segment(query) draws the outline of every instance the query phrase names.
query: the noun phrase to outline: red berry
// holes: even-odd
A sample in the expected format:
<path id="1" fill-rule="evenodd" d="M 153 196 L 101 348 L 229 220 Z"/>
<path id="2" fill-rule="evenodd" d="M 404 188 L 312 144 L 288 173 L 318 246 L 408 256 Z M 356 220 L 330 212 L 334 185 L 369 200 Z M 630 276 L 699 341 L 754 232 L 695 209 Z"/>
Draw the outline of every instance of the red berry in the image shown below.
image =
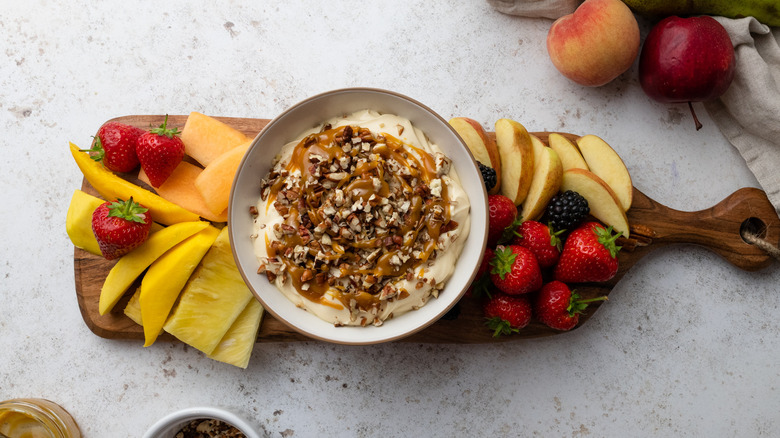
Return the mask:
<path id="1" fill-rule="evenodd" d="M 514 245 L 519 245 L 528 248 L 535 256 L 541 268 L 547 268 L 556 264 L 560 256 L 561 246 L 561 241 L 559 237 L 563 230 L 556 232 L 549 226 L 536 221 L 525 221 L 521 225 L 511 243 Z"/>
<path id="2" fill-rule="evenodd" d="M 503 195 L 488 195 L 488 209 L 489 217 L 487 247 L 493 247 L 499 243 L 506 230 L 513 231 L 516 225 L 515 221 L 517 217 L 517 208 L 512 200 Z"/>
<path id="3" fill-rule="evenodd" d="M 496 287 L 503 292 L 510 295 L 515 295 L 527 293 L 538 290 L 542 285 L 542 277 L 540 268 L 536 259 L 531 251 L 521 246 L 514 245 L 510 245 L 505 247 L 501 246 L 497 247 L 495 254 L 490 264 L 491 266 L 490 276 L 491 280 Z"/>
<path id="4" fill-rule="evenodd" d="M 101 162 L 108 169 L 115 172 L 130 172 L 136 169 L 139 164 L 139 160 L 137 156 L 136 149 L 137 140 L 144 132 L 142 129 L 118 122 L 107 122 L 99 128 L 91 149 L 82 151 L 91 153 L 91 158 L 96 161 Z"/>
<path id="5" fill-rule="evenodd" d="M 142 244 L 147 239 L 152 222 L 151 214 L 148 209 L 130 199 L 126 201 L 119 199 L 113 202 L 103 202 L 92 214 L 92 229 L 104 257 L 109 260 L 115 259 L 131 251 Z"/>
<path id="6" fill-rule="evenodd" d="M 612 226 L 606 228 L 598 222 L 587 222 L 576 229 L 569 235 L 566 241 L 559 261 L 554 270 L 554 279 L 567 283 L 590 282 L 604 282 L 614 277 L 618 269 L 617 254 L 621 247 L 615 245 L 615 241 L 621 234 L 612 235 Z"/>
<path id="7" fill-rule="evenodd" d="M 484 316 L 487 318 L 486 325 L 494 331 L 493 337 L 497 337 L 501 335 L 506 335 L 517 332 L 528 325 L 531 319 L 532 313 L 532 307 L 529 300 L 523 296 L 513 296 L 497 293 L 490 298 L 485 304 L 483 308 Z"/>
<path id="8" fill-rule="evenodd" d="M 537 297 L 534 308 L 534 312 L 538 320 L 548 326 L 554 329 L 565 331 L 570 330 L 576 326 L 579 321 L 579 316 L 587 307 L 590 302 L 606 300 L 606 296 L 589 299 L 582 299 L 575 291 L 571 290 L 565 283 L 558 281 L 553 281 L 543 286 Z"/>
<path id="9" fill-rule="evenodd" d="M 185 152 L 185 147 L 178 135 L 180 134 L 177 128 L 171 129 L 167 128 L 168 115 L 167 114 L 164 123 L 158 127 L 142 134 L 138 139 L 136 149 L 142 170 L 146 173 L 152 186 L 157 187 L 161 186 L 173 172 L 183 159 Z"/>

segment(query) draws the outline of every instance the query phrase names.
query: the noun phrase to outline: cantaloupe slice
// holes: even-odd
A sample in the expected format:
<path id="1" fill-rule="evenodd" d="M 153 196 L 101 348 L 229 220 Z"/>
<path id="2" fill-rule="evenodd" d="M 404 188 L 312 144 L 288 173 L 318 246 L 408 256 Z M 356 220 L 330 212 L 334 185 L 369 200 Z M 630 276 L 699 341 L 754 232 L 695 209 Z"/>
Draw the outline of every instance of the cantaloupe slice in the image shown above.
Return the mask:
<path id="1" fill-rule="evenodd" d="M 200 174 L 195 181 L 195 186 L 202 196 L 208 208 L 215 214 L 220 214 L 227 209 L 230 191 L 235 174 L 242 159 L 253 140 L 250 140 L 224 153 L 211 162 Z"/>
<path id="2" fill-rule="evenodd" d="M 197 112 L 190 112 L 180 137 L 185 146 L 185 153 L 205 167 L 218 157 L 227 151 L 250 140 L 245 134 L 216 119 Z"/>
<path id="3" fill-rule="evenodd" d="M 203 170 L 199 167 L 183 160 L 176 168 L 166 181 L 159 187 L 155 189 L 158 195 L 167 200 L 212 222 L 227 222 L 227 212 L 225 211 L 219 214 L 215 214 L 208 208 L 202 195 L 195 187 L 195 181 Z M 145 183 L 150 184 L 148 177 L 142 169 L 139 173 L 138 178 Z"/>

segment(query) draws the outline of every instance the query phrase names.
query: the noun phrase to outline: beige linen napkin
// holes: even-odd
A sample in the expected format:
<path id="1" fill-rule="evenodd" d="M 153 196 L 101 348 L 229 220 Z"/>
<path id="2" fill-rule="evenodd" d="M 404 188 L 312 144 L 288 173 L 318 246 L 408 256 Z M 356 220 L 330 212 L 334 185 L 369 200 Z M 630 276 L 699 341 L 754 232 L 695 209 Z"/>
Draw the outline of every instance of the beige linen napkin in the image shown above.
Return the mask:
<path id="1" fill-rule="evenodd" d="M 573 12 L 583 0 L 486 0 L 490 5 L 497 10 L 502 13 L 527 17 L 541 17 L 555 19 Z"/>
<path id="2" fill-rule="evenodd" d="M 766 193 L 771 202 L 780 215 L 780 47 L 771 29 L 751 17 L 736 19 L 713 17 L 725 27 L 730 36 L 736 52 L 736 70 L 734 79 L 726 93 L 716 100 L 704 103 L 706 110 L 724 135 L 740 153 Z"/>

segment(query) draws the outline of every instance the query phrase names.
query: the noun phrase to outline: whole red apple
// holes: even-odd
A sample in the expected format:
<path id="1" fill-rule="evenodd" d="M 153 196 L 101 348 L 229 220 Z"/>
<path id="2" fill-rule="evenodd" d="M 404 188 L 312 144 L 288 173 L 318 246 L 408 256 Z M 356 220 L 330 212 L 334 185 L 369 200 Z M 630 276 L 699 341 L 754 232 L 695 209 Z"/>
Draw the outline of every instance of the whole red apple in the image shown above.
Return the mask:
<path id="1" fill-rule="evenodd" d="M 657 101 L 667 103 L 688 103 L 692 110 L 691 102 L 707 101 L 719 97 L 727 90 L 733 79 L 735 68 L 735 59 L 734 50 L 728 34 L 721 24 L 709 16 L 701 16 L 686 18 L 671 16 L 662 20 L 653 27 L 646 38 L 640 55 L 639 66 L 639 77 L 642 88 L 647 95 Z M 697 129 L 702 126 L 696 119 Z"/>

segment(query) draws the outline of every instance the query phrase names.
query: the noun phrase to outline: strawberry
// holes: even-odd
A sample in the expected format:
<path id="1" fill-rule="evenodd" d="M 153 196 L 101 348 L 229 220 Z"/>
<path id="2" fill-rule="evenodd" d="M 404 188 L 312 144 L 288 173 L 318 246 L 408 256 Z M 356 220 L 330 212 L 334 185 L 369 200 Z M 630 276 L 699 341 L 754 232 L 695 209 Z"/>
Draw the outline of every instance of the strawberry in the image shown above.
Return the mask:
<path id="1" fill-rule="evenodd" d="M 511 244 L 518 245 L 528 248 L 535 256 L 541 268 L 547 268 L 556 264 L 559 258 L 562 244 L 559 236 L 564 230 L 556 232 L 549 226 L 537 221 L 524 221 L 516 232 Z"/>
<path id="2" fill-rule="evenodd" d="M 132 196 L 127 202 L 119 199 L 113 202 L 103 202 L 92 214 L 92 229 L 98 242 L 101 252 L 106 259 L 112 260 L 128 253 L 140 245 L 147 239 L 152 222 L 151 215 L 145 207 L 133 201 Z"/>
<path id="3" fill-rule="evenodd" d="M 618 267 L 617 254 L 621 248 L 615 245 L 615 241 L 621 234 L 612 235 L 612 226 L 606 228 L 598 222 L 587 222 L 571 232 L 565 243 L 560 259 L 554 270 L 553 279 L 568 283 L 589 282 L 601 282 L 609 280 L 617 273 Z"/>
<path id="4" fill-rule="evenodd" d="M 136 145 L 138 137 L 145 132 L 142 129 L 122 123 L 110 121 L 101 126 L 98 131 L 91 149 L 81 151 L 90 153 L 92 159 L 102 163 L 108 169 L 115 172 L 130 172 L 136 169 L 139 165 L 139 161 L 136 153 Z"/>
<path id="5" fill-rule="evenodd" d="M 542 285 L 542 277 L 540 268 L 536 259 L 532 252 L 524 247 L 516 245 L 498 246 L 490 263 L 491 267 L 490 276 L 492 283 L 501 291 L 510 295 L 517 295 L 537 291 Z"/>
<path id="6" fill-rule="evenodd" d="M 576 326 L 579 320 L 579 316 L 587 307 L 588 303 L 598 301 L 607 300 L 606 296 L 588 299 L 582 299 L 575 291 L 570 289 L 565 283 L 558 281 L 553 281 L 544 285 L 538 295 L 534 305 L 534 313 L 539 320 L 544 324 L 554 329 L 565 331 L 570 330 Z"/>
<path id="7" fill-rule="evenodd" d="M 489 269 L 490 271 L 490 262 L 494 256 L 494 252 L 491 248 L 486 248 L 475 278 L 469 287 L 466 292 L 466 296 L 478 296 L 486 292 L 490 282 Z"/>
<path id="8" fill-rule="evenodd" d="M 517 217 L 517 208 L 511 199 L 503 195 L 488 195 L 488 210 L 489 214 L 488 229 L 488 236 L 487 247 L 493 247 L 505 238 L 507 233 L 511 233 L 517 225 L 516 221 Z"/>
<path id="9" fill-rule="evenodd" d="M 494 331 L 493 336 L 507 335 L 517 332 L 528 325 L 531 319 L 532 313 L 532 307 L 530 302 L 525 296 L 511 296 L 501 293 L 497 293 L 490 298 L 485 304 L 483 308 L 484 315 L 487 320 L 485 324 Z"/>
<path id="10" fill-rule="evenodd" d="M 153 187 L 161 186 L 183 159 L 185 151 L 184 145 L 178 136 L 180 133 L 177 128 L 167 129 L 168 116 L 166 115 L 164 123 L 157 128 L 154 128 L 143 134 L 138 138 L 136 151 L 142 168 L 148 177 Z"/>

